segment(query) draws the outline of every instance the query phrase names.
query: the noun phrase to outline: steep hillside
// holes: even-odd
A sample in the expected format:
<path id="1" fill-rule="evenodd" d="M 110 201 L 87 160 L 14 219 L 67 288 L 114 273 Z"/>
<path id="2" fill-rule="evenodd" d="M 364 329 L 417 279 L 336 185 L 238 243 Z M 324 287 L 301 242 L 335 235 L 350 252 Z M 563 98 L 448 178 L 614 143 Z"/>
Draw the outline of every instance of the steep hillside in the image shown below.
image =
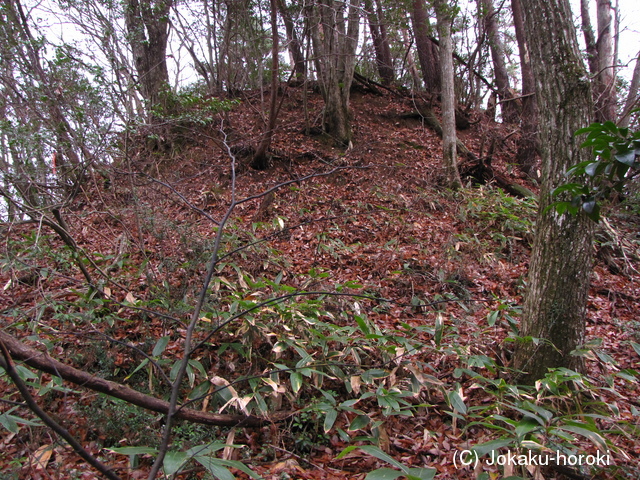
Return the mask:
<path id="1" fill-rule="evenodd" d="M 217 442 L 244 446 L 223 451 L 226 459 L 241 460 L 264 478 L 360 478 L 373 469 L 393 466 L 382 461 L 386 453 L 407 468 L 433 468 L 437 479 L 475 479 L 483 471 L 495 478 L 499 466 L 480 463 L 475 469 L 458 463 L 460 452 L 494 439 L 502 452 L 522 449 L 521 440 L 592 455 L 608 449 L 612 460 L 605 468 L 533 468 L 543 478 L 637 478 L 639 459 L 637 377 L 640 331 L 637 206 L 618 205 L 601 229 L 589 303 L 588 340 L 598 348 L 588 354 L 588 376 L 554 375 L 536 391 L 509 386 L 508 367 L 524 290 L 536 210 L 535 199 L 513 196 L 486 179 L 488 173 L 536 192 L 537 188 L 513 165 L 518 132 L 474 112 L 460 138 L 479 160 L 460 159 L 467 188 L 451 192 L 439 185 L 441 141 L 417 113 L 424 100 L 354 89 L 352 100 L 355 145 L 345 153 L 320 134 L 322 98 L 309 88 L 306 114 L 303 88 L 282 89 L 282 102 L 268 170 L 256 171 L 247 165 L 264 127 L 269 92 L 250 92 L 237 97 L 238 104 L 201 125 L 187 115 L 162 127 L 120 137 L 120 160 L 91 170 L 76 197 L 59 211 L 77 247 L 75 252 L 46 224 L 20 222 L 5 225 L 1 302 L 4 330 L 33 348 L 47 348 L 51 357 L 95 376 L 122 383 L 149 396 L 168 399 L 195 306 L 202 304 L 192 336 L 197 346 L 181 389 L 195 410 L 241 416 L 248 413 L 265 421 L 265 425 L 247 428 L 179 422 L 173 431 L 175 451 Z M 23 376 L 28 384 L 39 389 L 37 401 L 92 452 L 125 478 L 138 478 L 149 469 L 153 456 L 140 453 L 134 463 L 114 447 L 159 447 L 163 417 L 44 374 Z M 42 426 L 28 426 L 5 414 L 0 442 L 0 469 L 12 478 L 91 478 L 93 470 Z M 1 411 L 25 419 L 34 419 L 6 376 L 0 379 Z M 203 463 L 191 462 L 180 478 L 206 478 Z M 218 256 L 209 290 L 201 292 L 214 251 Z M 84 265 L 94 285 L 90 288 L 77 263 Z M 339 457 L 349 445 L 366 446 Z M 412 474 L 430 479 L 430 472 L 414 470 Z M 501 474 L 527 475 L 519 468 Z"/>

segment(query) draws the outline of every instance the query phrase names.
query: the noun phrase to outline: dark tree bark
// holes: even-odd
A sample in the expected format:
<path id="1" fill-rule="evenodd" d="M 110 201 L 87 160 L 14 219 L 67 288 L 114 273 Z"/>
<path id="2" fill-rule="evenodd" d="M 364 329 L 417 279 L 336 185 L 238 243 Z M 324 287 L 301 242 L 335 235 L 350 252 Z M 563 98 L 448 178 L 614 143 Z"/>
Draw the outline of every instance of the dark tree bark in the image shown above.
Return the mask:
<path id="1" fill-rule="evenodd" d="M 127 0 L 125 7 L 125 21 L 129 37 L 128 38 L 132 50 L 139 83 L 140 93 L 147 103 L 147 107 L 151 109 L 161 103 L 162 95 L 169 87 L 169 81 L 166 57 L 167 44 L 169 33 L 169 13 L 174 0 Z"/>
<path id="2" fill-rule="evenodd" d="M 277 22 L 277 8 L 276 4 L 277 0 L 270 0 L 270 15 L 272 34 L 272 52 L 271 85 L 269 115 L 265 131 L 251 163 L 251 167 L 260 170 L 268 169 L 269 163 L 267 152 L 271 144 L 271 142 L 276 125 L 278 110 L 277 102 L 279 81 L 278 77 L 279 73 L 279 36 Z"/>
<path id="3" fill-rule="evenodd" d="M 374 6 L 373 0 L 364 0 L 364 3 L 367 15 L 375 52 L 377 68 L 383 85 L 387 86 L 392 84 L 395 80 L 395 76 L 389 43 L 386 30 L 386 26 L 383 21 L 382 10 L 379 3 Z"/>
<path id="4" fill-rule="evenodd" d="M 493 6 L 493 0 L 480 0 L 479 5 L 490 48 L 493 66 L 495 83 L 497 87 L 498 96 L 501 102 L 502 118 L 506 123 L 514 124 L 519 122 L 519 115 L 517 102 L 513 101 L 514 95 L 512 90 L 506 65 L 504 46 L 499 31 L 497 19 L 497 13 Z"/>
<path id="5" fill-rule="evenodd" d="M 598 58 L 596 41 L 590 17 L 589 8 L 589 0 L 581 0 L 580 4 L 581 10 L 581 26 L 585 41 L 589 71 L 591 75 L 596 75 L 598 71 Z"/>
<path id="6" fill-rule="evenodd" d="M 521 379 L 528 384 L 544 376 L 548 369 L 554 367 L 581 368 L 581 358 L 570 354 L 585 340 L 585 318 L 592 258 L 594 225 L 583 212 L 574 216 L 557 214 L 553 208 L 548 208 L 552 201 L 551 193 L 554 188 L 566 182 L 565 172 L 572 166 L 590 158 L 590 152 L 580 148 L 581 140 L 573 136 L 576 130 L 589 124 L 593 119 L 591 90 L 586 71 L 582 62 L 568 0 L 530 0 L 524 10 L 525 27 L 531 52 L 531 61 L 536 79 L 536 89 L 540 110 L 540 133 L 543 173 L 536 230 L 529 272 L 529 284 L 524 305 L 520 335 L 540 340 L 518 343 L 512 365 L 523 372 Z"/>
<path id="7" fill-rule="evenodd" d="M 297 34 L 293 20 L 283 0 L 277 0 L 277 7 L 284 24 L 287 37 L 289 51 L 294 64 L 294 70 L 295 78 L 300 81 L 305 79 L 306 71 L 306 65 L 305 58 L 302 52 L 302 46 Z"/>
<path id="8" fill-rule="evenodd" d="M 434 0 L 433 4 L 436 10 L 438 32 L 440 43 L 440 53 L 442 97 L 443 163 L 445 180 L 449 188 L 457 189 L 462 186 L 457 164 L 457 138 L 455 120 L 455 102 L 453 56 L 453 45 L 451 35 L 451 27 L 453 20 L 453 14 L 447 0 Z"/>
<path id="9" fill-rule="evenodd" d="M 440 92 L 441 84 L 441 72 L 438 48 L 430 39 L 431 33 L 431 28 L 429 20 L 429 14 L 425 0 L 413 0 L 412 5 L 411 16 L 419 63 L 421 68 L 424 82 L 427 92 L 436 94 Z"/>
<path id="10" fill-rule="evenodd" d="M 516 36 L 519 52 L 521 70 L 522 86 L 521 135 L 518 145 L 516 160 L 521 169 L 530 177 L 536 177 L 535 167 L 540 154 L 538 131 L 538 112 L 537 99 L 535 93 L 535 81 L 530 59 L 529 48 L 525 34 L 521 0 L 513 0 L 511 2 Z"/>
<path id="11" fill-rule="evenodd" d="M 325 103 L 324 116 L 324 131 L 331 136 L 337 146 L 347 147 L 351 145 L 352 132 L 351 127 L 351 117 L 349 107 L 350 89 L 353 81 L 356 57 L 356 49 L 358 41 L 360 0 L 352 0 L 347 3 L 341 3 L 334 0 L 318 0 L 311 10 L 311 34 L 320 88 Z"/>

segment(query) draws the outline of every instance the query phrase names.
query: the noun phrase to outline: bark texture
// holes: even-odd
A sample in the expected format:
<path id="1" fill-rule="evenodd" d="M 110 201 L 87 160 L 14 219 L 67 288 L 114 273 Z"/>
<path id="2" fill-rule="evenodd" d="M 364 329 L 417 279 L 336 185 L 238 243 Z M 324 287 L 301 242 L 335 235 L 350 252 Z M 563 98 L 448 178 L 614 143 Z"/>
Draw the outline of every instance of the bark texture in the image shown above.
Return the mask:
<path id="1" fill-rule="evenodd" d="M 512 100 L 514 96 L 510 83 L 508 72 L 506 65 L 504 45 L 500 36 L 499 28 L 497 18 L 497 13 L 494 8 L 492 0 L 480 0 L 480 4 L 484 26 L 487 36 L 491 53 L 494 73 L 494 78 L 499 98 L 501 102 L 502 118 L 504 122 L 514 124 L 518 122 L 519 118 L 518 106 L 516 102 Z"/>
<path id="2" fill-rule="evenodd" d="M 522 85 L 521 133 L 516 158 L 518 165 L 529 177 L 537 177 L 536 166 L 540 153 L 538 130 L 538 118 L 539 114 L 537 100 L 535 92 L 535 80 L 531 64 L 529 48 L 524 27 L 524 20 L 521 0 L 512 0 L 511 4 L 517 42 L 519 51 Z"/>
<path id="3" fill-rule="evenodd" d="M 352 134 L 350 120 L 349 102 L 351 85 L 353 81 L 356 58 L 356 49 L 358 40 L 360 13 L 360 0 L 351 0 L 347 3 L 343 3 L 332 0 L 319 0 L 311 9 L 311 34 L 320 88 L 325 103 L 324 116 L 324 131 L 331 136 L 337 146 L 348 147 L 351 143 Z"/>
<path id="4" fill-rule="evenodd" d="M 367 15 L 375 52 L 377 68 L 383 85 L 387 86 L 393 83 L 395 77 L 391 52 L 387 36 L 386 24 L 383 21 L 383 13 L 379 3 L 374 4 L 373 0 L 364 0 L 364 3 Z"/>
<path id="5" fill-rule="evenodd" d="M 596 119 L 601 122 L 616 120 L 616 76 L 613 31 L 614 33 L 614 28 L 611 0 L 598 0 L 597 5 L 597 14 L 598 36 L 597 43 L 598 75 L 596 105 Z"/>
<path id="6" fill-rule="evenodd" d="M 452 11 L 446 0 L 434 0 L 437 18 L 437 26 L 440 43 L 440 53 L 442 97 L 443 163 L 445 180 L 448 186 L 455 189 L 461 187 L 461 181 L 457 165 L 457 138 L 455 120 L 455 102 L 453 56 L 453 45 L 451 35 L 451 26 L 453 19 Z"/>
<path id="7" fill-rule="evenodd" d="M 580 147 L 581 140 L 573 135 L 576 130 L 589 124 L 592 119 L 592 101 L 590 84 L 580 54 L 568 0 L 531 0 L 524 12 L 525 26 L 531 51 L 531 60 L 536 80 L 536 89 L 540 110 L 540 127 L 543 174 L 538 217 L 529 273 L 529 287 L 526 295 L 520 335 L 524 337 L 533 337 L 541 341 L 519 343 L 514 359 L 514 367 L 523 371 L 522 381 L 531 383 L 545 374 L 550 367 L 581 368 L 580 358 L 570 354 L 585 341 L 585 318 L 592 258 L 594 224 L 584 215 L 559 215 L 552 209 L 546 210 L 552 201 L 551 190 L 566 182 L 565 171 L 577 163 L 589 159 L 590 152 Z"/>
<path id="8" fill-rule="evenodd" d="M 425 88 L 429 93 L 439 93 L 441 86 L 441 72 L 438 48 L 430 39 L 431 33 L 431 26 L 429 20 L 429 13 L 424 0 L 413 0 L 412 4 L 411 17 L 420 66 L 422 71 Z"/>
<path id="9" fill-rule="evenodd" d="M 166 56 L 167 43 L 169 34 L 169 13 L 174 0 L 127 0 L 125 7 L 125 20 L 129 41 L 133 54 L 141 94 L 151 108 L 161 102 L 161 96 L 169 86 Z"/>

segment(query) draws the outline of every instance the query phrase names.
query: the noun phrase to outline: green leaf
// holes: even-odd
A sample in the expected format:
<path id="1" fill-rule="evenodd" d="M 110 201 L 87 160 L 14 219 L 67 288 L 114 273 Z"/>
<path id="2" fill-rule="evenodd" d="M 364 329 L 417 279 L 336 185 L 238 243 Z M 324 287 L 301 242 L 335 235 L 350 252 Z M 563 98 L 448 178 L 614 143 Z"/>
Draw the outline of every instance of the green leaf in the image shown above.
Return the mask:
<path id="1" fill-rule="evenodd" d="M 357 415 L 353 420 L 350 425 L 348 429 L 350 431 L 356 431 L 362 429 L 364 429 L 370 423 L 370 419 L 369 416 L 365 415 Z"/>
<path id="2" fill-rule="evenodd" d="M 607 450 L 606 440 L 600 434 L 596 432 L 575 424 L 576 425 L 563 425 L 559 427 L 564 430 L 581 435 L 589 439 L 597 447 L 603 451 Z"/>
<path id="3" fill-rule="evenodd" d="M 404 472 L 407 472 L 407 467 L 404 466 L 399 462 L 393 458 L 377 447 L 370 445 L 365 445 L 357 447 L 358 448 L 366 453 L 390 464 L 398 468 Z"/>
<path id="4" fill-rule="evenodd" d="M 631 167 L 634 165 L 635 161 L 636 153 L 635 155 L 635 150 L 630 150 L 630 151 L 623 153 L 619 153 L 614 155 L 614 158 L 621 163 L 622 163 Z"/>
<path id="5" fill-rule="evenodd" d="M 164 471 L 165 475 L 172 475 L 179 471 L 189 458 L 186 452 L 174 451 L 170 451 L 166 453 L 163 463 Z"/>
<path id="6" fill-rule="evenodd" d="M 449 401 L 450 406 L 463 415 L 467 413 L 467 408 L 464 402 L 460 396 L 457 391 L 450 391 L 447 396 Z"/>
<path id="7" fill-rule="evenodd" d="M 19 430 L 18 425 L 13 415 L 2 414 L 0 417 L 0 424 L 10 432 L 16 434 Z"/>
<path id="8" fill-rule="evenodd" d="M 329 432 L 333 426 L 336 420 L 338 415 L 338 411 L 337 410 L 332 408 L 327 411 L 325 418 L 323 427 L 325 433 Z"/>
<path id="9" fill-rule="evenodd" d="M 635 342 L 630 342 L 632 347 L 636 353 L 637 354 L 640 356 L 640 344 L 639 344 Z"/>
<path id="10" fill-rule="evenodd" d="M 291 386 L 294 393 L 298 393 L 302 385 L 302 375 L 298 372 L 292 372 L 290 376 Z"/>
<path id="11" fill-rule="evenodd" d="M 437 470 L 433 468 L 409 468 L 408 471 L 407 478 L 410 480 L 430 480 L 434 479 L 437 472 Z"/>
<path id="12" fill-rule="evenodd" d="M 156 357 L 160 356 L 167 346 L 170 339 L 170 336 L 167 335 L 160 338 L 156 343 L 152 352 L 152 357 Z"/>
<path id="13" fill-rule="evenodd" d="M 381 468 L 370 472 L 366 475 L 365 480 L 394 480 L 399 477 L 404 476 L 404 473 L 400 471 L 387 468 Z"/>
<path id="14" fill-rule="evenodd" d="M 151 454 L 157 454 L 157 449 L 150 447 L 146 447 L 142 446 L 140 447 L 123 447 L 107 448 L 108 451 L 119 454 L 128 455 Z"/>
<path id="15" fill-rule="evenodd" d="M 217 479 L 222 480 L 236 480 L 235 476 L 221 463 L 220 459 L 214 457 L 204 456 L 198 456 L 193 457 L 199 463 L 212 475 Z"/>
<path id="16" fill-rule="evenodd" d="M 506 446 L 513 444 L 514 440 L 512 439 L 504 439 L 504 438 L 486 442 L 478 445 L 473 446 L 472 448 L 479 458 L 491 452 Z"/>

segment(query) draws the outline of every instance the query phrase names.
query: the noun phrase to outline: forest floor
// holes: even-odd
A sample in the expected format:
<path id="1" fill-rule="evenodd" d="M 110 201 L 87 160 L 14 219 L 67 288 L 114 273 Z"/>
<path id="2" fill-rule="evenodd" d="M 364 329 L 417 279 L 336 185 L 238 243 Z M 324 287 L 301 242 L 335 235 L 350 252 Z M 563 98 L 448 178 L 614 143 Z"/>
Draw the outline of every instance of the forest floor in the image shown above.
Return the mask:
<path id="1" fill-rule="evenodd" d="M 272 147 L 271 167 L 260 172 L 247 167 L 248 157 L 261 135 L 268 96 L 255 91 L 238 97 L 239 103 L 207 125 L 120 138 L 121 160 L 95 168 L 71 203 L 61 210 L 72 238 L 94 263 L 84 261 L 106 298 L 91 294 L 68 249 L 45 224 L 5 224 L 0 303 L 3 329 L 35 348 L 47 347 L 54 359 L 160 398 L 169 390 L 139 352 L 147 352 L 168 375 L 181 356 L 185 330 L 204 279 L 218 225 L 233 200 L 238 203 L 225 226 L 219 263 L 195 336 L 206 343 L 196 352 L 185 390 L 193 389 L 197 409 L 278 417 L 279 421 L 255 428 L 212 427 L 180 422 L 174 430 L 177 450 L 214 442 L 239 445 L 219 452 L 225 459 L 240 460 L 265 479 L 361 479 L 377 468 L 399 468 L 381 459 L 387 454 L 406 468 L 433 468 L 437 479 L 499 478 L 513 475 L 528 478 L 640 478 L 638 375 L 640 344 L 640 209 L 638 202 L 616 206 L 599 229 L 586 321 L 589 344 L 585 377 L 553 377 L 533 391 L 510 386 L 507 373 L 524 291 L 536 211 L 535 200 L 511 196 L 490 182 L 481 186 L 466 176 L 462 191 L 449 191 L 440 184 L 441 139 L 416 116 L 415 99 L 354 89 L 352 99 L 354 142 L 346 153 L 321 135 L 305 135 L 303 88 L 286 88 Z M 158 446 L 163 417 L 69 383 L 54 382 L 49 374 L 23 373 L 42 407 L 123 478 L 146 478 L 153 455 L 123 455 L 113 448 Z M 13 385 L 5 375 L 1 379 L 0 475 L 3 479 L 94 478 L 98 475 L 25 408 Z M 520 467 L 460 464 L 460 453 L 490 440 L 502 441 L 500 452 L 521 451 L 524 440 L 594 456 L 606 450 L 611 457 L 603 468 Z M 459 135 L 466 146 L 506 179 L 538 191 L 514 164 L 518 128 L 494 123 L 478 113 Z M 210 328 L 253 304 L 288 293 L 287 301 L 263 306 L 231 322 L 209 339 Z M 308 111 L 313 133 L 319 129 L 322 97 L 308 90 Z M 203 465 L 191 461 L 176 478 L 212 478 Z M 236 382 L 231 394 L 209 392 L 226 382 Z M 400 473 L 386 470 L 376 478 L 396 478 Z M 231 156 L 236 158 L 236 179 L 231 176 Z M 349 445 L 365 446 L 337 457 Z M 239 479 L 248 474 L 231 469 Z"/>

